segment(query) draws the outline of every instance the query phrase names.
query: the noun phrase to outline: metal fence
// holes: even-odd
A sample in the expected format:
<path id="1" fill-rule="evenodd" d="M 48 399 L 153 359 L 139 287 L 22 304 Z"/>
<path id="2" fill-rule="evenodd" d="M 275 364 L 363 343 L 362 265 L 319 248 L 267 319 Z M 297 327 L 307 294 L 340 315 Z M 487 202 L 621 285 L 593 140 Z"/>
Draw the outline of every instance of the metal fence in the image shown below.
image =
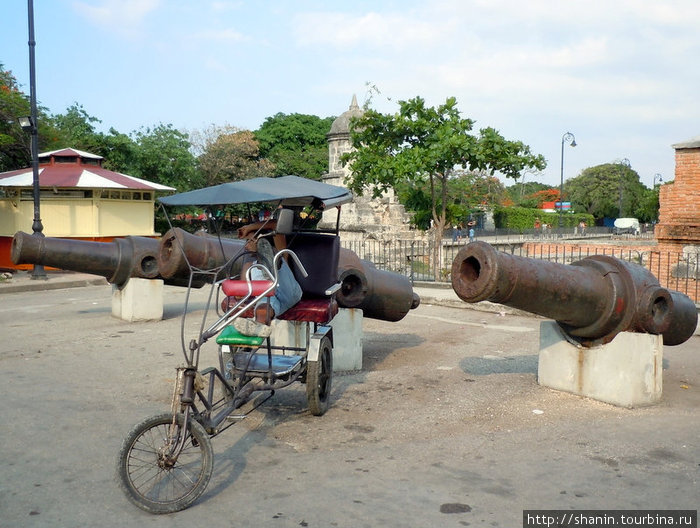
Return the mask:
<path id="1" fill-rule="evenodd" d="M 673 253 L 619 246 L 608 246 L 572 245 L 573 240 L 564 238 L 544 238 L 540 236 L 507 235 L 501 232 L 498 236 L 478 237 L 502 251 L 519 256 L 566 264 L 594 255 L 607 255 L 638 264 L 650 270 L 664 287 L 684 293 L 696 302 L 700 302 L 700 251 L 694 252 Z M 447 239 L 439 247 L 437 270 L 433 263 L 434 242 L 398 239 L 385 241 L 369 240 L 361 241 L 343 241 L 342 246 L 355 252 L 360 258 L 372 262 L 377 268 L 401 274 L 413 281 L 450 281 L 451 265 L 459 250 L 470 241 L 464 239 L 453 242 Z M 586 242 L 594 242 L 595 234 L 589 238 L 587 233 Z"/>

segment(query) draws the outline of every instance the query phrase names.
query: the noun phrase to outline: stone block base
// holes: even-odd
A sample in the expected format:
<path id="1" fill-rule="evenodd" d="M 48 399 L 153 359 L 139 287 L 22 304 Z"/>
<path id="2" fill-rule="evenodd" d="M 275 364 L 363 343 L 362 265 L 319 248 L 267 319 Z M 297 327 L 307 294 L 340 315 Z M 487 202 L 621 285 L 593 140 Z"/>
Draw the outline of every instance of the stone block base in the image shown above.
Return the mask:
<path id="1" fill-rule="evenodd" d="M 567 340 L 559 326 L 554 321 L 543 321 L 540 326 L 540 347 L 538 369 L 538 381 L 540 385 L 576 394 L 619 406 L 630 407 L 650 405 L 659 401 L 662 394 L 662 376 L 663 342 L 662 336 L 639 333 L 623 332 L 619 334 L 608 344 L 590 348 L 579 346 Z"/>
<path id="2" fill-rule="evenodd" d="M 330 324 L 333 329 L 333 371 L 347 371 L 362 370 L 362 338 L 363 334 L 362 325 L 363 315 L 362 310 L 354 309 L 341 308 Z M 275 345 L 306 348 L 306 323 L 280 320 L 273 320 L 271 338 Z"/>
<path id="3" fill-rule="evenodd" d="M 115 284 L 112 288 L 112 315 L 120 319 L 131 322 L 138 321 L 161 320 L 163 316 L 163 280 L 155 279 L 131 278 L 123 288 L 119 289 Z"/>
<path id="4" fill-rule="evenodd" d="M 339 308 L 339 312 L 330 323 L 333 330 L 334 349 L 333 362 L 334 371 L 353 371 L 362 369 L 362 348 L 363 326 L 363 313 L 361 309 Z"/>

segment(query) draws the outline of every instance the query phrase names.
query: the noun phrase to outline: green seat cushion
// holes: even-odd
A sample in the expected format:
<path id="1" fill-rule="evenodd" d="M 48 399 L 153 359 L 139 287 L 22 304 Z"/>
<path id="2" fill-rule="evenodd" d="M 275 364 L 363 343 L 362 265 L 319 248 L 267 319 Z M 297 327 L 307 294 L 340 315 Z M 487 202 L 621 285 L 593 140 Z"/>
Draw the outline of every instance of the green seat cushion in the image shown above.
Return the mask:
<path id="1" fill-rule="evenodd" d="M 258 347 L 263 343 L 264 339 L 263 337 L 255 336 L 250 336 L 244 335 L 239 332 L 231 325 L 229 325 L 221 332 L 219 334 L 216 339 L 217 344 L 222 345 L 245 346 Z"/>

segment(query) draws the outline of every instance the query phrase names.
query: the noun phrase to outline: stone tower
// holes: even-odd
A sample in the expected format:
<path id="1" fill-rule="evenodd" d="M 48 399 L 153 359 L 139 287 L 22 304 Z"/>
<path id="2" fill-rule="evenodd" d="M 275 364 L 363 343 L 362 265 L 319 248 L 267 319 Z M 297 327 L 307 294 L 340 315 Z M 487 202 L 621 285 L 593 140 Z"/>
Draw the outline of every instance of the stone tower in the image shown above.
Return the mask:
<path id="1" fill-rule="evenodd" d="M 343 206 L 340 221 L 341 236 L 343 240 L 353 241 L 371 238 L 381 240 L 403 238 L 401 239 L 415 238 L 415 232 L 409 229 L 410 217 L 395 196 L 393 190 L 389 190 L 379 198 L 372 198 L 369 190 L 362 196 L 355 196 L 354 201 Z M 322 177 L 324 182 L 332 185 L 345 186 L 345 179 L 351 175 L 349 169 L 341 164 L 340 159 L 342 155 L 352 150 L 350 135 L 350 119 L 363 116 L 363 111 L 359 106 L 355 95 L 353 95 L 350 107 L 333 122 L 327 137 L 329 149 L 329 172 Z M 323 227 L 335 227 L 337 211 L 333 210 L 325 213 L 321 223 Z"/>
<path id="2" fill-rule="evenodd" d="M 659 222 L 654 230 L 660 252 L 670 254 L 668 266 L 663 266 L 659 273 L 659 280 L 670 287 L 679 289 L 678 280 L 683 284 L 689 284 L 686 292 L 692 292 L 696 281 L 700 280 L 700 264 L 697 260 L 700 253 L 700 182 L 700 135 L 689 140 L 673 145 L 675 152 L 675 177 L 673 182 L 662 185 L 660 189 L 660 200 Z"/>

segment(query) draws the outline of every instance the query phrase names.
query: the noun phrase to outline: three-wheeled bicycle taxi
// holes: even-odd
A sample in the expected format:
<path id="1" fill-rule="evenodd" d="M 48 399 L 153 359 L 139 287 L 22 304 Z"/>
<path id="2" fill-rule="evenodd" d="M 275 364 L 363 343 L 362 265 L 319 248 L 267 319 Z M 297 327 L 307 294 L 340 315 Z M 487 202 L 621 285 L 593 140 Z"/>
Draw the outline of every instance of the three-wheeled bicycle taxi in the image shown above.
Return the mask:
<path id="1" fill-rule="evenodd" d="M 241 244 L 232 256 L 221 239 L 221 254 L 210 260 L 218 265 L 206 270 L 190 265 L 186 250 L 174 236 L 169 250 L 181 251 L 189 267 L 188 301 L 194 281 L 205 277 L 211 288 L 198 335 L 188 342 L 185 335 L 186 305 L 184 309 L 181 340 L 185 363 L 178 368 L 170 411 L 146 419 L 135 426 L 124 440 L 118 457 L 117 478 L 127 497 L 137 506 L 152 513 L 169 513 L 188 508 L 205 490 L 213 472 L 212 438 L 244 418 L 281 388 L 300 382 L 305 385 L 309 410 L 314 415 L 323 415 L 329 407 L 333 368 L 333 332 L 330 323 L 338 310 L 335 294 L 339 287 L 337 270 L 340 247 L 337 222 L 334 230 L 323 231 L 306 229 L 299 213 L 306 207 L 331 208 L 350 201 L 352 196 L 347 189 L 292 176 L 273 179 L 265 178 L 230 183 L 159 199 L 166 206 L 194 205 L 212 208 L 228 204 L 267 203 L 277 212 L 273 230 L 265 229 L 266 221 L 254 234 L 255 239 L 285 236 L 287 246 L 268 259 L 257 258 L 246 268 L 240 261 L 255 257 Z M 285 259 L 302 291 L 302 299 L 276 318 L 294 326 L 294 335 L 302 335 L 301 343 L 279 342 L 278 334 L 248 335 L 238 330 L 237 319 L 254 319 L 258 308 L 266 306 L 280 287 L 282 263 Z M 204 344 L 212 340 L 217 343 L 218 365 L 199 369 Z M 207 316 L 216 307 L 216 321 L 207 325 Z"/>

